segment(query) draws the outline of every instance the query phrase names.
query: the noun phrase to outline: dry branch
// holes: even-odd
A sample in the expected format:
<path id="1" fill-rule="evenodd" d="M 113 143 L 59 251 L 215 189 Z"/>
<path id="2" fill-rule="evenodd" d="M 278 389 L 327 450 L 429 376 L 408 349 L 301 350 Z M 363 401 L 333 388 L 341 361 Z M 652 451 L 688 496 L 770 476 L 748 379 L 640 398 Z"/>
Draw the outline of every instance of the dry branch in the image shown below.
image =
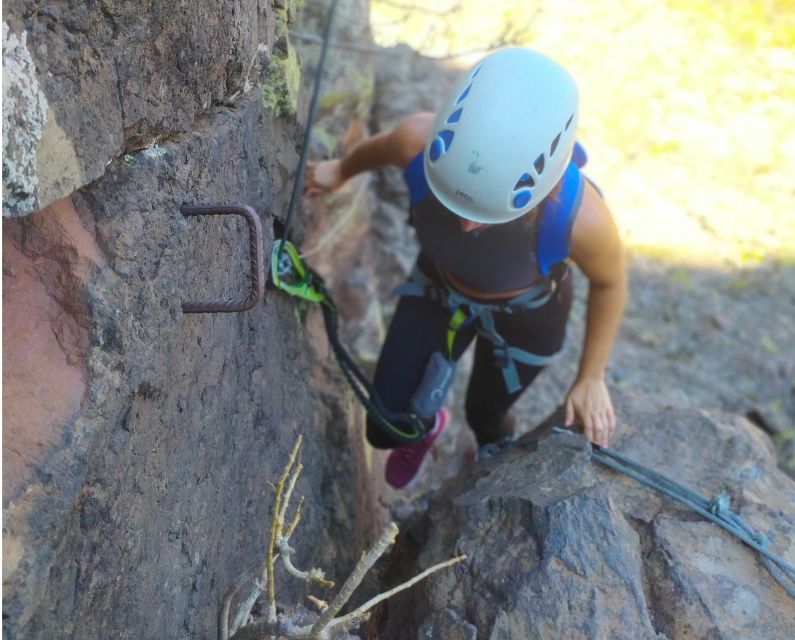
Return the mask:
<path id="1" fill-rule="evenodd" d="M 229 614 L 232 601 L 239 590 L 248 579 L 253 570 L 259 566 L 256 565 L 246 570 L 237 577 L 230 588 L 227 591 L 223 599 L 219 614 L 219 636 L 220 640 L 227 640 L 230 634 L 229 625 Z M 231 634 L 237 629 L 233 628 Z"/>
<path id="2" fill-rule="evenodd" d="M 393 544 L 399 530 L 393 521 L 391 522 L 370 550 L 362 556 L 353 571 L 327 609 L 322 612 L 319 618 L 312 628 L 312 638 L 319 637 L 319 635 L 347 602 L 368 571 L 383 554 L 389 546 Z"/>
<path id="3" fill-rule="evenodd" d="M 266 561 L 268 606 L 268 622 L 276 623 L 276 615 L 275 577 L 273 568 L 276 545 L 277 540 L 281 533 L 279 528 L 280 522 L 278 516 L 281 512 L 282 494 L 285 482 L 294 464 L 302 443 L 302 436 L 299 435 L 277 485 L 277 489 L 274 501 L 272 516 L 271 530 Z"/>
<path id="4" fill-rule="evenodd" d="M 260 579 L 254 581 L 252 592 L 241 604 L 230 630 L 229 617 L 232 600 L 257 566 L 238 576 L 224 598 L 219 614 L 219 639 L 230 640 L 268 640 L 274 638 L 289 640 L 332 640 L 358 626 L 369 617 L 372 608 L 389 597 L 412 586 L 429 575 L 463 560 L 465 555 L 437 564 L 399 586 L 377 596 L 347 615 L 336 617 L 373 565 L 395 541 L 398 531 L 396 523 L 390 523 L 375 543 L 361 558 L 331 603 L 327 604 L 313 596 L 308 597 L 321 610 L 318 619 L 311 625 L 297 625 L 289 615 L 277 616 L 274 565 L 280 555 L 288 573 L 307 582 L 315 582 L 331 588 L 334 584 L 325 579 L 322 570 L 315 568 L 303 572 L 292 564 L 293 549 L 288 543 L 300 520 L 303 497 L 285 532 L 285 520 L 292 495 L 303 465 L 295 463 L 303 439 L 299 436 L 276 486 L 272 514 L 272 519 L 266 557 L 259 570 Z M 245 625 L 256 601 L 262 594 L 266 590 L 267 612 L 265 617 Z"/>
<path id="5" fill-rule="evenodd" d="M 427 569 L 413 578 L 390 590 L 374 597 L 352 612 L 340 618 L 334 619 L 328 627 L 332 630 L 350 630 L 360 625 L 366 618 L 372 608 L 381 602 L 398 593 L 412 586 L 435 572 L 463 561 L 468 557 L 466 555 L 462 555 L 437 564 Z"/>

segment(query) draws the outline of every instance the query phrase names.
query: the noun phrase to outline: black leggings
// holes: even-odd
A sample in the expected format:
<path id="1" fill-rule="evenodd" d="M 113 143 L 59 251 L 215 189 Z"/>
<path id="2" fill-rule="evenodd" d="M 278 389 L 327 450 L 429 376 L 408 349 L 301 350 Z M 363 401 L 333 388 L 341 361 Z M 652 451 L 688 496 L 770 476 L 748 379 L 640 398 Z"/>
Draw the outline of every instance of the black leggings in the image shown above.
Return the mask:
<path id="1" fill-rule="evenodd" d="M 451 312 L 440 304 L 421 297 L 404 296 L 400 298 L 377 363 L 374 386 L 385 406 L 392 411 L 407 412 L 414 392 L 421 380 L 429 359 L 436 350 L 446 353 L 446 338 Z M 495 361 L 492 343 L 481 336 L 477 336 L 475 356 L 466 396 L 466 418 L 480 446 L 500 439 L 502 421 L 511 406 L 543 368 L 516 363 L 521 388 L 513 394 L 507 392 L 501 369 Z M 551 299 L 541 307 L 509 314 L 494 312 L 495 329 L 512 346 L 541 355 L 553 355 L 562 347 L 572 296 L 571 272 L 567 269 Z M 368 417 L 366 437 L 373 447 L 385 449 L 401 446 Z M 456 361 L 476 337 L 476 323 L 458 330 L 453 350 L 453 356 Z"/>

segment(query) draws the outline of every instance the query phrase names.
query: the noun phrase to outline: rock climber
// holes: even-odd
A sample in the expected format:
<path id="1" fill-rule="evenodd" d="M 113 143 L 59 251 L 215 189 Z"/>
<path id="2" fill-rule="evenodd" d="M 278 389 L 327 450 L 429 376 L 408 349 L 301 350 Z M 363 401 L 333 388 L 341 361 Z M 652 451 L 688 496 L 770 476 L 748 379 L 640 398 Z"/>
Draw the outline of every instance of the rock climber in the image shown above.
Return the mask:
<path id="1" fill-rule="evenodd" d="M 417 113 L 402 120 L 392 130 L 371 136 L 340 158 L 308 164 L 305 186 L 308 196 L 333 190 L 358 173 L 391 165 L 403 168 L 410 194 L 410 217 L 421 249 L 414 273 L 398 302 L 379 357 L 373 384 L 385 406 L 397 412 L 433 406 L 422 415 L 428 431 L 420 441 L 407 445 L 393 440 L 368 419 L 367 438 L 373 447 L 392 449 L 386 463 L 386 479 L 393 487 L 404 487 L 416 477 L 424 458 L 449 421 L 448 413 L 437 401 L 446 391 L 451 371 L 430 371 L 433 361 L 454 363 L 476 337 L 474 362 L 466 396 L 466 419 L 480 446 L 513 436 L 515 421 L 508 410 L 562 346 L 572 299 L 572 272 L 568 262 L 573 261 L 586 276 L 589 284 L 584 342 L 576 378 L 565 396 L 565 425 L 580 424 L 590 441 L 605 447 L 617 426 L 604 372 L 622 316 L 626 286 L 623 252 L 613 217 L 596 187 L 579 171 L 585 152 L 575 139 L 578 116 L 578 92 L 571 74 L 555 61 L 530 49 L 511 47 L 492 52 L 463 75 L 437 113 Z M 418 400 L 418 390 L 429 378 L 444 381 Z"/>

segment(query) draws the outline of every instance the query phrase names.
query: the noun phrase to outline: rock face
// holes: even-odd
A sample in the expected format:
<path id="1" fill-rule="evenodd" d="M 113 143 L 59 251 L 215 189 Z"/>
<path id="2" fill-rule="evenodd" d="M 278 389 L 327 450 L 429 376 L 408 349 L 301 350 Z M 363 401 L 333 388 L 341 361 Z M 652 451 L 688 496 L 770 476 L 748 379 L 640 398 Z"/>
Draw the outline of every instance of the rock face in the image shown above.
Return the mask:
<path id="1" fill-rule="evenodd" d="M 435 112 L 462 72 L 461 68 L 419 55 L 407 46 L 399 46 L 383 50 L 377 61 L 376 72 L 376 98 L 374 103 L 372 120 L 379 131 L 389 131 L 401 120 L 412 114 L 424 111 Z M 408 226 L 408 191 L 402 171 L 396 168 L 389 168 L 380 173 L 378 185 L 378 201 L 374 216 L 374 233 L 380 244 L 379 265 L 379 281 L 382 298 L 390 299 L 389 292 L 404 281 L 411 271 L 418 252 L 418 247 L 412 227 Z M 396 302 L 393 296 L 390 301 Z"/>
<path id="2" fill-rule="evenodd" d="M 296 533 L 297 563 L 323 567 L 335 575 L 349 569 L 362 543 L 356 535 L 361 505 L 355 491 L 357 465 L 367 464 L 350 444 L 357 419 L 337 377 L 327 369 L 319 310 L 302 308 L 278 292 L 269 291 L 263 304 L 243 314 L 183 315 L 182 299 L 243 297 L 248 286 L 248 235 L 238 218 L 184 219 L 178 211 L 183 202 L 245 202 L 260 214 L 268 252 L 276 224 L 283 219 L 295 171 L 307 87 L 285 29 L 298 10 L 295 2 L 230 1 L 212 5 L 191 0 L 172 4 L 68 3 L 45 7 L 21 1 L 4 11 L 4 44 L 14 56 L 12 73 L 4 76 L 4 214 L 21 217 L 4 220 L 3 631 L 7 638 L 214 638 L 218 603 L 235 576 L 261 558 L 273 495 L 267 484 L 278 476 L 298 433 L 304 434 L 304 472 L 296 491 L 306 496 L 300 532 Z M 344 121 L 367 111 L 368 93 L 352 95 L 337 116 Z M 366 12 L 355 2 L 346 27 L 366 40 Z M 281 603 L 298 602 L 304 586 L 289 579 L 279 589 Z M 270 103 L 272 86 L 289 86 L 295 91 L 294 102 Z M 69 170 L 54 162 L 57 147 L 69 161 Z M 292 237 L 300 242 L 305 226 L 300 219 Z"/>
<path id="3" fill-rule="evenodd" d="M 785 590 L 775 582 L 753 552 L 722 529 L 626 477 L 600 467 L 590 459 L 590 447 L 580 435 L 550 433 L 542 427 L 543 436 L 528 434 L 513 447 L 476 464 L 430 500 L 428 512 L 416 519 L 399 541 L 392 562 L 393 573 L 410 573 L 455 554 L 466 553 L 469 559 L 457 570 L 435 575 L 400 602 L 390 604 L 384 638 L 550 639 L 555 638 L 671 638 L 791 638 L 795 623 L 795 609 Z M 616 398 L 621 424 L 628 426 L 615 443 L 615 449 L 709 495 L 728 490 L 734 510 L 758 530 L 774 535 L 773 549 L 791 563 L 795 560 L 795 483 L 777 469 L 770 441 L 744 419 L 728 414 L 678 409 L 656 404 L 652 398 L 623 394 Z"/>
<path id="4" fill-rule="evenodd" d="M 196 118 L 214 104 L 229 102 L 256 86 L 261 69 L 274 57 L 275 50 L 287 50 L 284 29 L 297 10 L 294 2 L 259 3 L 254 0 L 225 0 L 210 7 L 196 0 L 162 3 L 132 4 L 112 1 L 96 5 L 72 2 L 47 5 L 21 0 L 6 7 L 3 14 L 4 66 L 3 90 L 4 168 L 4 215 L 21 215 L 38 209 L 102 175 L 108 163 L 127 151 L 144 148 L 193 130 Z"/>

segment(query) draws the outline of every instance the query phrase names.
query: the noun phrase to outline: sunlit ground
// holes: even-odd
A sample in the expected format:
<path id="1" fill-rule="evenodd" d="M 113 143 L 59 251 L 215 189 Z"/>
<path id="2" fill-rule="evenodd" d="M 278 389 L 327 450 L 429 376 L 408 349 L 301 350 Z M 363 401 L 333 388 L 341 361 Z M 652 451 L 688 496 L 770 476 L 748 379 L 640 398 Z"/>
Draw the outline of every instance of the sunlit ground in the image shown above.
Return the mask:
<path id="1" fill-rule="evenodd" d="M 581 94 L 580 138 L 590 153 L 589 171 L 605 192 L 630 250 L 694 265 L 749 266 L 769 259 L 795 264 L 795 1 L 731 0 L 573 0 L 470 2 L 447 0 L 371 0 L 371 19 L 375 40 L 385 46 L 404 41 L 427 55 L 440 56 L 486 48 L 503 41 L 535 47 L 564 63 L 577 78 Z M 466 66 L 483 53 L 455 58 Z"/>

